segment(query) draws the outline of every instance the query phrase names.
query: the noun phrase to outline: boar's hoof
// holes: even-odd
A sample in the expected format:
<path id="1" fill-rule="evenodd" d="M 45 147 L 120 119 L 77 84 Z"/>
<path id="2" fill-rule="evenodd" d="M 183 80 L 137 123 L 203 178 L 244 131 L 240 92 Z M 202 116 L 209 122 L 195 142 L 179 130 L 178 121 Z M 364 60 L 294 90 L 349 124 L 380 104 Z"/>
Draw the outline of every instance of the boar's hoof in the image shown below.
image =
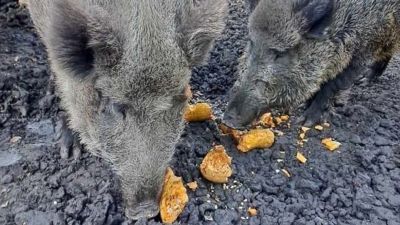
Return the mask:
<path id="1" fill-rule="evenodd" d="M 322 119 L 326 111 L 319 107 L 313 107 L 313 103 L 311 106 L 306 109 L 302 116 L 298 119 L 297 119 L 296 123 L 302 125 L 302 126 L 311 127 L 316 124 L 322 121 Z"/>
<path id="2" fill-rule="evenodd" d="M 125 211 L 126 216 L 131 219 L 134 220 L 138 220 L 142 218 L 152 218 L 158 215 L 159 213 L 159 205 L 155 202 L 144 202 L 133 208 L 127 207 Z"/>
<path id="3" fill-rule="evenodd" d="M 67 125 L 66 119 L 63 115 L 60 122 L 61 123 L 57 132 L 58 132 L 58 142 L 60 149 L 60 154 L 61 158 L 66 159 L 70 157 L 72 155 L 75 160 L 79 159 L 81 156 L 82 151 L 83 147 L 80 143 L 79 138 L 77 133 L 72 131 Z"/>

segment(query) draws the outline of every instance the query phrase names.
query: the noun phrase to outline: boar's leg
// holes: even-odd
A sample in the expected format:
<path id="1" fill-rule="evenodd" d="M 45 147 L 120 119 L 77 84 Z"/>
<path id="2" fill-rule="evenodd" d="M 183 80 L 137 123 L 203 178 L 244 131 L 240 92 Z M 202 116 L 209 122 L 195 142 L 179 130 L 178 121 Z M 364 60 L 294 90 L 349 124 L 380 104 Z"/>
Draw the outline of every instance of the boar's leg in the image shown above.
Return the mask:
<path id="1" fill-rule="evenodd" d="M 340 91 L 344 91 L 350 89 L 365 68 L 355 63 L 351 63 L 351 65 L 347 68 L 335 78 L 328 81 L 322 85 L 320 90 L 311 100 L 309 104 L 302 117 L 297 121 L 305 126 L 311 126 L 316 123 L 320 122 L 322 117 L 328 109 L 333 99 Z"/>
<path id="2" fill-rule="evenodd" d="M 376 77 L 380 76 L 385 70 L 390 60 L 390 59 L 380 61 L 376 61 L 368 65 L 368 63 L 357 63 L 357 60 L 353 60 L 349 67 L 347 68 L 335 78 L 326 82 L 317 93 L 311 101 L 303 116 L 298 120 L 299 123 L 303 123 L 306 126 L 311 126 L 316 123 L 320 122 L 321 119 L 331 104 L 334 97 L 338 96 L 339 93 L 348 91 L 354 84 L 365 83 L 364 81 L 369 81 Z"/>
<path id="3" fill-rule="evenodd" d="M 77 133 L 71 130 L 68 126 L 66 115 L 61 115 L 59 128 L 58 131 L 59 136 L 58 139 L 58 144 L 60 148 L 60 154 L 61 158 L 66 159 L 68 158 L 72 155 L 75 159 L 79 159 L 81 155 L 83 147 L 80 143 L 79 138 Z"/>
<path id="4" fill-rule="evenodd" d="M 370 67 L 371 70 L 370 73 L 365 74 L 362 78 L 357 81 L 356 82 L 357 85 L 366 86 L 369 82 L 382 75 L 383 73 L 386 69 L 391 59 L 391 58 L 384 60 L 373 63 Z"/>

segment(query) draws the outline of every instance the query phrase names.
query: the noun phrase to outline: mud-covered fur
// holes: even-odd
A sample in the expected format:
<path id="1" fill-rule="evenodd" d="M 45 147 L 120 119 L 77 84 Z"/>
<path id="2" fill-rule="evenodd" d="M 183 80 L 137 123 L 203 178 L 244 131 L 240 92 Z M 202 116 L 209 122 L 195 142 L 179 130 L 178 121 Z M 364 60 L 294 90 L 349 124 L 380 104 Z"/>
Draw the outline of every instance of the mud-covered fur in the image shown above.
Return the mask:
<path id="1" fill-rule="evenodd" d="M 227 5 L 226 0 L 134 0 L 31 0 L 28 4 L 34 23 L 47 48 L 52 69 L 55 73 L 57 86 L 61 96 L 62 105 L 69 115 L 69 125 L 74 131 L 78 132 L 81 140 L 91 152 L 109 161 L 121 179 L 123 194 L 126 204 L 126 215 L 133 219 L 153 216 L 158 213 L 158 198 L 161 188 L 165 170 L 173 153 L 174 147 L 183 129 L 182 114 L 187 101 L 185 90 L 190 78 L 191 67 L 206 61 L 209 50 L 215 38 L 222 32 Z"/>
<path id="2" fill-rule="evenodd" d="M 252 0 L 256 5 L 252 12 L 249 21 L 249 42 L 246 53 L 242 59 L 240 76 L 232 91 L 232 97 L 225 113 L 225 121 L 235 127 L 246 126 L 262 112 L 273 108 L 288 109 L 296 108 L 300 104 L 315 96 L 315 101 L 306 112 L 304 120 L 310 122 L 316 122 L 320 117 L 329 97 L 333 96 L 340 90 L 351 87 L 353 83 L 364 76 L 373 77 L 373 74 L 382 73 L 384 66 L 399 49 L 400 43 L 400 1 L 396 0 Z M 321 89 L 321 93 L 315 95 Z"/>

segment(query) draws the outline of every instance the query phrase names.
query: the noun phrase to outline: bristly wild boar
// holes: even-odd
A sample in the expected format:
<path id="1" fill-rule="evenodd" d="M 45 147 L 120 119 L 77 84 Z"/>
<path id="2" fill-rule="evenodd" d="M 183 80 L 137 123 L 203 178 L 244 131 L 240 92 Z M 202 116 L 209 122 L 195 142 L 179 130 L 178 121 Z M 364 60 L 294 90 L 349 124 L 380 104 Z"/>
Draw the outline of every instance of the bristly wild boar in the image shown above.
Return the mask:
<path id="1" fill-rule="evenodd" d="M 241 60 L 240 73 L 238 80 L 232 89 L 230 101 L 225 112 L 224 119 L 228 125 L 239 128 L 245 127 L 264 111 L 273 109 L 290 110 L 312 98 L 308 107 L 300 121 L 308 125 L 318 122 L 330 103 L 330 99 L 340 91 L 348 89 L 362 78 L 366 80 L 382 73 L 391 58 L 400 47 L 400 0 L 249 0 L 252 11 L 249 20 L 249 40 L 246 53 Z"/>
<path id="2" fill-rule="evenodd" d="M 188 99 L 184 95 L 190 77 L 191 67 L 205 62 L 214 40 L 223 30 L 227 4 L 225 0 L 108 0 L 32 0 L 28 4 L 34 23 L 47 48 L 52 69 L 55 73 L 57 86 L 61 96 L 62 105 L 68 113 L 70 127 L 79 133 L 81 140 L 92 153 L 108 160 L 120 177 L 127 216 L 133 219 L 155 216 L 158 212 L 158 199 L 162 184 L 165 170 L 173 154 L 175 144 L 183 129 L 182 113 Z"/>

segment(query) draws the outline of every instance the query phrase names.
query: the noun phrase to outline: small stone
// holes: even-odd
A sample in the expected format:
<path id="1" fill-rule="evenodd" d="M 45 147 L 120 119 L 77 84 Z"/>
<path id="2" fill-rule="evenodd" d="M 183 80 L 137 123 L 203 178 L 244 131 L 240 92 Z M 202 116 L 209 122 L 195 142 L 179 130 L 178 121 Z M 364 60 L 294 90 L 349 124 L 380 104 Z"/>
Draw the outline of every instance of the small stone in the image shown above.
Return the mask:
<path id="1" fill-rule="evenodd" d="M 19 142 L 21 142 L 19 141 L 23 138 L 19 136 L 15 136 L 10 139 L 10 143 L 15 144 Z"/>
<path id="2" fill-rule="evenodd" d="M 2 178 L 0 182 L 2 184 L 7 184 L 12 182 L 13 180 L 13 179 L 12 175 L 8 174 L 3 177 Z"/>

